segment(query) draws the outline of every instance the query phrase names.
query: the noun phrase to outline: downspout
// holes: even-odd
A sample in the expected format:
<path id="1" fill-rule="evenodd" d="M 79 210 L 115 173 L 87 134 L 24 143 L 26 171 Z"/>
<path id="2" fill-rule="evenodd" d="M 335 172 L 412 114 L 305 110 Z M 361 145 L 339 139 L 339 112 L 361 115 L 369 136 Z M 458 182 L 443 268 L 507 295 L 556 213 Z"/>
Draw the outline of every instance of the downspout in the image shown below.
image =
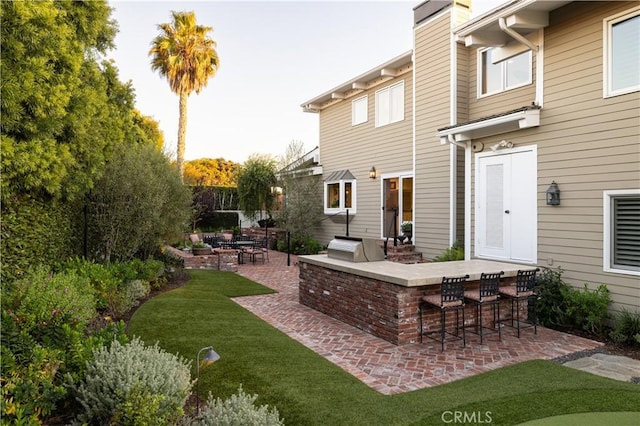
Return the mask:
<path id="1" fill-rule="evenodd" d="M 538 52 L 538 46 L 535 45 L 525 37 L 520 34 L 507 26 L 504 18 L 499 18 L 499 26 L 502 31 L 506 33 L 514 39 L 525 45 L 535 52 Z"/>

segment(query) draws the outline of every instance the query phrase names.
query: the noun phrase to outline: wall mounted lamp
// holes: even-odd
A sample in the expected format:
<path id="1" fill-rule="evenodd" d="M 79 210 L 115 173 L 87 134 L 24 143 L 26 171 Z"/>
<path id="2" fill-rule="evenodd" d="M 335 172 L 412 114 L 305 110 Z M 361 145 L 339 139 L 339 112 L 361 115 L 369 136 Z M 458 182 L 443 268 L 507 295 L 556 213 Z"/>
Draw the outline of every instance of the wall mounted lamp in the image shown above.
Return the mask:
<path id="1" fill-rule="evenodd" d="M 499 149 L 504 148 L 513 148 L 513 144 L 511 141 L 503 140 L 491 146 L 490 149 L 494 152 Z"/>
<path id="2" fill-rule="evenodd" d="M 549 205 L 560 205 L 560 191 L 558 186 L 555 181 L 552 181 L 551 185 L 549 187 L 546 192 L 546 204 Z"/>
<path id="3" fill-rule="evenodd" d="M 216 353 L 212 346 L 208 346 L 203 348 L 199 350 L 197 354 L 196 371 L 196 396 L 197 410 L 197 414 L 199 414 L 199 408 L 200 404 L 199 395 L 199 387 L 200 361 L 200 355 L 203 351 L 207 350 L 208 351 L 205 356 L 202 360 L 202 367 L 209 365 L 216 361 L 220 359 L 220 355 Z"/>
<path id="4" fill-rule="evenodd" d="M 376 179 L 377 175 L 376 169 L 373 165 L 369 172 L 369 177 L 372 179 Z"/>

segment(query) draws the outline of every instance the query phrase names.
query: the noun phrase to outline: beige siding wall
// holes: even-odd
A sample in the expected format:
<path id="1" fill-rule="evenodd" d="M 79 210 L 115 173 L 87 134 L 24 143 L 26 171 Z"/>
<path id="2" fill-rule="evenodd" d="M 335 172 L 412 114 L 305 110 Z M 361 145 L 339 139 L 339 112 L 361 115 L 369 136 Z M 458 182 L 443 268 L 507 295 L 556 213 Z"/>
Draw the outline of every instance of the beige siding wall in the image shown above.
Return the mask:
<path id="1" fill-rule="evenodd" d="M 640 92 L 608 98 L 603 98 L 603 19 L 636 5 L 637 3 L 610 2 L 582 3 L 570 4 L 551 13 L 549 27 L 545 29 L 544 107 L 541 112 L 541 127 L 479 140 L 488 146 L 502 139 L 511 140 L 516 147 L 536 143 L 538 150 L 538 264 L 542 266 L 561 267 L 564 271 L 564 278 L 574 286 L 581 287 L 587 282 L 592 290 L 599 284 L 607 284 L 612 294 L 615 308 L 639 309 L 640 305 L 640 278 L 636 276 L 603 272 L 603 190 L 640 189 Z M 553 179 L 561 187 L 561 206 L 546 206 L 545 192 Z M 531 98 L 524 93 L 520 105 Z M 493 107 L 481 116 L 496 112 Z"/>
<path id="2" fill-rule="evenodd" d="M 412 72 L 408 72 L 353 97 L 337 103 L 320 112 L 320 155 L 324 176 L 336 170 L 348 169 L 357 178 L 356 189 L 356 214 L 350 218 L 349 232 L 351 236 L 374 238 L 381 238 L 381 178 L 373 180 L 369 178 L 369 170 L 375 165 L 378 175 L 412 171 L 412 90 L 413 82 Z M 375 92 L 395 84 L 404 80 L 405 102 L 404 120 L 381 127 L 375 127 Z M 336 235 L 345 235 L 345 216 L 326 217 L 316 235 L 320 242 L 325 245 Z M 352 127 L 352 100 L 359 98 L 368 95 L 368 122 Z"/>
<path id="3" fill-rule="evenodd" d="M 437 129 L 449 125 L 451 121 L 450 116 L 451 36 L 451 12 L 448 11 L 438 17 L 415 28 L 415 55 L 414 64 L 416 84 L 415 146 L 416 158 L 415 180 L 416 179 L 414 239 L 417 250 L 422 252 L 425 259 L 430 259 L 441 253 L 449 244 L 449 236 L 450 146 L 441 144 L 435 135 Z"/>
<path id="4" fill-rule="evenodd" d="M 491 95 L 478 97 L 478 49 L 466 49 L 468 54 L 466 59 L 468 66 L 468 117 L 467 121 L 477 119 L 491 115 L 505 112 L 528 105 L 535 101 L 535 91 L 536 77 L 535 72 L 537 59 L 536 54 L 532 55 L 532 82 L 531 84 Z"/>

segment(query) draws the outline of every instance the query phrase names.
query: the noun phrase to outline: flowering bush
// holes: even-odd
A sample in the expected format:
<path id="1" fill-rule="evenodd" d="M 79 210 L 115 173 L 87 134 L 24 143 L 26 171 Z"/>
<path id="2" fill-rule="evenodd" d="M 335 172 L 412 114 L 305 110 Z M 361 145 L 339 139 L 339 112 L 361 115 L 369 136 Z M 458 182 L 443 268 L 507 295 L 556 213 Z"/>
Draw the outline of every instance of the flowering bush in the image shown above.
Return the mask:
<path id="1" fill-rule="evenodd" d="M 412 221 L 403 221 L 401 224 L 401 230 L 404 232 L 410 232 L 412 231 L 413 223 Z"/>

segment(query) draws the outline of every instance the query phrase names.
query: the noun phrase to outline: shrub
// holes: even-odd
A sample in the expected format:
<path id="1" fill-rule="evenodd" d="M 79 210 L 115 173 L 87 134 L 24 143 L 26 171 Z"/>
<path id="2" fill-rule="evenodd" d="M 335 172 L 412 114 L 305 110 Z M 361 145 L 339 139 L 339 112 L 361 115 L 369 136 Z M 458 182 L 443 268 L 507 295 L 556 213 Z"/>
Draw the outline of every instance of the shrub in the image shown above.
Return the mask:
<path id="1" fill-rule="evenodd" d="M 74 387 L 76 398 L 82 407 L 78 420 L 91 423 L 107 424 L 117 418 L 125 418 L 132 413 L 128 405 L 135 402 L 137 411 L 153 418 L 163 419 L 167 423 L 177 420 L 183 413 L 183 408 L 191 387 L 189 363 L 182 358 L 166 352 L 159 348 L 157 343 L 153 346 L 146 347 L 138 338 L 134 338 L 128 345 L 122 345 L 116 341 L 108 348 L 100 348 L 94 354 L 94 360 L 87 365 L 86 375 L 81 383 Z"/>
<path id="2" fill-rule="evenodd" d="M 12 424 L 34 424 L 42 422 L 44 418 L 57 412 L 64 414 L 68 411 L 64 404 L 68 395 L 64 382 L 65 375 L 72 380 L 76 380 L 83 375 L 86 362 L 93 357 L 93 351 L 108 341 L 115 339 L 125 342 L 124 323 L 112 324 L 88 336 L 85 318 L 78 322 L 76 315 L 65 315 L 58 308 L 56 313 L 46 317 L 42 312 L 47 313 L 50 306 L 57 306 L 72 300 L 65 308 L 72 308 L 78 304 L 77 299 L 66 298 L 79 290 L 71 287 L 66 293 L 56 291 L 59 287 L 54 284 L 68 278 L 71 274 L 59 274 L 46 281 L 52 286 L 38 287 L 41 293 L 37 299 L 31 297 L 17 298 L 17 292 L 7 295 L 2 302 L 11 302 L 10 309 L 3 305 L 0 335 L 1 339 L 2 383 L 2 418 Z M 23 315 L 24 309 L 33 309 L 34 317 Z M 45 300 L 45 304 L 33 304 L 34 300 L 40 301 Z M 25 301 L 24 305 L 14 305 Z M 22 285 L 24 278 L 17 285 Z"/>
<path id="3" fill-rule="evenodd" d="M 569 291 L 569 287 L 562 279 L 563 270 L 559 268 L 556 270 L 545 268 L 538 278 L 536 290 L 538 296 L 536 302 L 536 313 L 539 323 L 547 327 L 560 326 L 566 325 L 568 321 L 566 311 L 566 306 L 567 302 L 564 295 Z"/>
<path id="4" fill-rule="evenodd" d="M 314 239 L 309 237 L 299 236 L 292 236 L 290 243 L 291 252 L 292 254 L 301 255 L 316 254 L 322 250 L 322 246 L 318 241 Z M 287 252 L 287 246 L 286 239 L 277 241 L 277 250 L 283 252 Z"/>
<path id="5" fill-rule="evenodd" d="M 33 334 L 36 338 L 54 334 L 64 323 L 73 328 L 83 330 L 91 319 L 96 316 L 94 293 L 89 281 L 72 272 L 52 274 L 45 267 L 40 267 L 13 283 L 3 296 L 3 307 L 13 319 L 20 329 Z"/>
<path id="6" fill-rule="evenodd" d="M 465 256 L 464 255 L 464 248 L 459 245 L 456 241 L 452 246 L 444 250 L 444 252 L 433 259 L 436 262 L 444 262 L 451 261 L 464 260 Z"/>
<path id="7" fill-rule="evenodd" d="M 567 302 L 566 313 L 572 325 L 583 329 L 592 333 L 598 334 L 602 333 L 604 322 L 608 315 L 607 309 L 611 301 L 609 291 L 606 285 L 600 285 L 595 291 L 589 290 L 586 282 L 583 291 L 571 288 L 568 288 L 563 291 Z"/>
<path id="8" fill-rule="evenodd" d="M 0 272 L 2 285 L 21 277 L 33 267 L 39 265 L 51 266 L 61 259 L 69 257 L 77 246 L 76 240 L 78 232 L 74 232 L 72 224 L 73 209 L 60 203 L 38 201 L 25 196 L 3 198 L 0 227 L 1 231 L 0 250 L 2 254 Z"/>
<path id="9" fill-rule="evenodd" d="M 240 386 L 237 394 L 233 395 L 224 401 L 219 398 L 215 399 L 210 393 L 206 405 L 192 425 L 203 426 L 229 426 L 233 425 L 252 426 L 275 426 L 284 425 L 284 421 L 280 419 L 278 411 L 274 406 L 270 411 L 268 405 L 263 405 L 257 408 L 254 404 L 259 395 L 247 395 Z"/>
<path id="10" fill-rule="evenodd" d="M 115 306 L 115 315 L 119 317 L 125 314 L 138 305 L 140 300 L 148 296 L 150 292 L 150 287 L 148 282 L 141 280 L 132 280 L 124 285 L 121 291 Z"/>
<path id="11" fill-rule="evenodd" d="M 5 344 L 5 323 L 7 319 L 3 319 L 3 344 L 1 348 L 2 372 L 2 403 L 0 413 L 2 424 L 40 424 L 42 419 L 50 414 L 55 410 L 57 402 L 66 396 L 66 388 L 60 383 L 55 383 L 54 379 L 60 362 L 60 351 L 48 348 L 36 343 L 23 334 L 22 348 L 17 349 L 21 352 L 14 353 L 11 348 Z M 18 339 L 12 339 L 15 343 Z"/>
<path id="12" fill-rule="evenodd" d="M 637 312 L 633 313 L 623 308 L 621 312 L 616 315 L 613 329 L 610 334 L 612 339 L 616 342 L 630 345 L 635 344 L 640 345 L 640 313 Z"/>

